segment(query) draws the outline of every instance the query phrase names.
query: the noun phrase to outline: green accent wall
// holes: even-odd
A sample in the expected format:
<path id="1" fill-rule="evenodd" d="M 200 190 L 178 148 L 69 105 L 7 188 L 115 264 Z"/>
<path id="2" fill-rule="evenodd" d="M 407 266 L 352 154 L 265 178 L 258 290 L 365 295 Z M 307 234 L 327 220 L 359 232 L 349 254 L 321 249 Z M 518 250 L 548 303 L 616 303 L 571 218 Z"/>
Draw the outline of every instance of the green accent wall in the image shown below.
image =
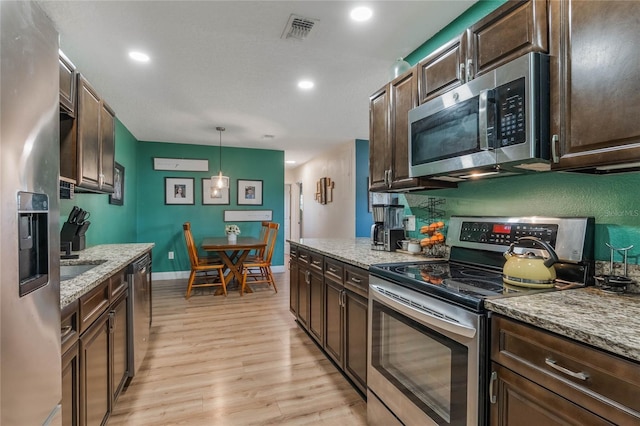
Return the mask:
<path id="1" fill-rule="evenodd" d="M 137 233 L 136 218 L 138 213 L 136 200 L 137 184 L 136 162 L 137 152 L 137 140 L 120 121 L 116 119 L 115 127 L 116 133 L 116 161 L 125 168 L 124 193 L 123 206 L 109 204 L 109 196 L 105 194 L 83 193 L 76 193 L 73 200 L 61 200 L 60 207 L 60 227 L 67 219 L 69 213 L 74 205 L 91 212 L 88 219 L 91 223 L 86 234 L 86 247 L 102 244 L 125 243 L 138 242 Z"/>
<path id="2" fill-rule="evenodd" d="M 461 183 L 457 189 L 438 190 L 421 192 L 426 197 L 445 198 L 445 204 L 441 206 L 445 213 L 445 220 L 452 215 L 508 216 L 586 216 L 595 218 L 595 255 L 597 260 L 609 260 L 610 254 L 605 242 L 617 247 L 635 246 L 629 253 L 629 263 L 639 264 L 640 255 L 640 173 L 626 173 L 611 175 L 596 175 L 560 172 L 548 172 L 531 175 L 487 179 Z M 409 206 L 410 211 L 417 216 L 417 228 L 427 223 L 425 209 L 415 206 Z M 411 237 L 421 237 L 416 231 Z M 414 205 L 413 197 L 408 197 Z"/>
<path id="3" fill-rule="evenodd" d="M 281 224 L 272 261 L 273 265 L 284 265 L 284 151 L 222 147 L 222 173 L 230 178 L 230 205 L 202 205 L 202 179 L 218 173 L 219 161 L 219 148 L 211 146 L 152 142 L 140 142 L 138 146 L 136 166 L 138 174 L 138 183 L 135 202 L 138 210 L 137 223 L 137 239 L 141 242 L 154 242 L 153 259 L 153 272 L 189 271 L 190 267 L 181 225 L 185 222 L 191 222 L 193 236 L 197 246 L 206 236 L 224 236 L 223 210 L 273 210 L 273 221 Z M 194 205 L 165 205 L 165 177 L 194 178 Z M 209 159 L 209 172 L 166 171 L 153 170 L 153 161 L 155 157 L 166 158 Z M 263 206 L 237 206 L 237 180 L 263 180 Z M 241 228 L 241 235 L 259 236 L 261 222 L 233 222 Z M 168 259 L 168 251 L 174 251 L 174 260 Z"/>

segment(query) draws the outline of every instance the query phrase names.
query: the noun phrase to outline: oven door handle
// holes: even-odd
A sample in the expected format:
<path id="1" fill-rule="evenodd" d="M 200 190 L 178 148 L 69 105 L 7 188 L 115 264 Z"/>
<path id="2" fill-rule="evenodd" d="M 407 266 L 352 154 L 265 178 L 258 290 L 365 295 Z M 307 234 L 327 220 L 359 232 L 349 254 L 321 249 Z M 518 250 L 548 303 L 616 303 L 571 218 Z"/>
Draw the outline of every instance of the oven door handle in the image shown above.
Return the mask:
<path id="1" fill-rule="evenodd" d="M 406 314 L 412 318 L 421 322 L 447 331 L 463 337 L 472 338 L 476 335 L 477 331 L 476 328 L 472 327 L 439 317 L 433 314 L 428 311 L 416 306 L 410 306 L 385 294 L 374 285 L 370 286 L 370 287 L 375 293 L 374 297 L 378 298 L 383 303 L 390 307 L 395 308 Z M 419 313 L 419 317 L 416 315 L 411 315 L 409 312 Z"/>

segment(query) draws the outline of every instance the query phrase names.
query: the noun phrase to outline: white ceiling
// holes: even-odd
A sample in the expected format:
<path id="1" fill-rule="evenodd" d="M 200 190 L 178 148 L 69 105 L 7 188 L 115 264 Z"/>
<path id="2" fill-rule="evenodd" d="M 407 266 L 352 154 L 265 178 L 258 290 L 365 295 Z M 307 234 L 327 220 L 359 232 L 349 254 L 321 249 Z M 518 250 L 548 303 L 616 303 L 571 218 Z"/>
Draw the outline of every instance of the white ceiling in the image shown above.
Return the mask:
<path id="1" fill-rule="evenodd" d="M 335 145 L 356 139 L 368 139 L 368 96 L 390 80 L 390 69 L 395 59 L 410 53 L 473 4 L 477 0 L 381 1 L 358 2 L 350 1 L 39 1 L 60 33 L 60 47 L 116 112 L 117 116 L 138 140 L 211 145 L 219 145 L 217 126 L 227 127 L 221 138 L 223 146 L 285 150 L 285 160 L 296 160 L 297 166 Z M 282 39 L 281 35 L 291 13 L 319 20 L 306 40 Z M 364 23 L 355 23 L 349 19 L 350 9 L 365 3 L 373 9 L 373 19 Z M 133 63 L 127 56 L 130 49 L 144 50 L 152 57 L 148 64 Z M 297 81 L 302 78 L 314 79 L 316 87 L 306 92 L 297 89 Z"/>

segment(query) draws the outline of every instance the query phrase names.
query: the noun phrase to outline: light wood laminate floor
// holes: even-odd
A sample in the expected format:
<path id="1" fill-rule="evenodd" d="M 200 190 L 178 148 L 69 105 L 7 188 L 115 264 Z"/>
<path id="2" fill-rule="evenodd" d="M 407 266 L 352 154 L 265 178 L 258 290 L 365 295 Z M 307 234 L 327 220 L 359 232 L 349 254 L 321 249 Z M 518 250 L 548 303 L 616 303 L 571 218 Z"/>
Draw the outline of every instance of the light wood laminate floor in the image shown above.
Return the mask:
<path id="1" fill-rule="evenodd" d="M 186 280 L 153 282 L 153 321 L 149 350 L 138 374 L 118 399 L 107 425 L 366 425 L 366 403 L 295 321 L 289 310 L 289 278 L 287 273 L 276 274 L 278 293 L 263 285 L 252 286 L 256 292 L 240 297 L 237 290 L 230 291 L 228 297 L 213 296 L 214 288 L 200 289 L 193 292 L 189 300 L 184 299 Z"/>

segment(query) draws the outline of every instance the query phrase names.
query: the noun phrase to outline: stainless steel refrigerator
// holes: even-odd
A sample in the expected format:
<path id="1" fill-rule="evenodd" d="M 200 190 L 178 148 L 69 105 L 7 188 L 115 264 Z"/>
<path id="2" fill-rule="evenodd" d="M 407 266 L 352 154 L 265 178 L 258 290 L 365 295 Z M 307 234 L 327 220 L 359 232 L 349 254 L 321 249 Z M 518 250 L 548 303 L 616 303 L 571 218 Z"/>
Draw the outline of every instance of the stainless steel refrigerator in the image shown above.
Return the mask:
<path id="1" fill-rule="evenodd" d="M 1 244 L 0 273 L 0 425 L 5 426 L 60 424 L 61 386 L 59 232 L 59 102 L 58 35 L 51 22 L 38 5 L 32 2 L 1 0 L 0 5 L 0 171 L 1 176 L 0 209 Z"/>

